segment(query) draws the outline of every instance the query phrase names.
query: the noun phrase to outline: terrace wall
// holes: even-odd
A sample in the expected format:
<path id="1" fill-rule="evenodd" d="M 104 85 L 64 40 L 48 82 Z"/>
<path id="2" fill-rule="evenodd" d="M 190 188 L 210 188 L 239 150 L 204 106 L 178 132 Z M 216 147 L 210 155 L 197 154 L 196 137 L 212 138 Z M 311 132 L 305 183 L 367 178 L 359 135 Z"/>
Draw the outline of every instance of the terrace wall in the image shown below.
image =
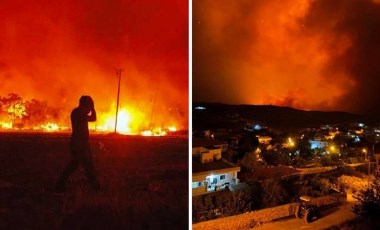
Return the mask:
<path id="1" fill-rule="evenodd" d="M 221 218 L 213 220 L 201 222 L 192 225 L 192 230 L 211 230 L 248 229 L 260 224 L 263 223 L 285 218 L 290 217 L 295 215 L 295 211 L 298 203 L 292 203 L 284 205 L 250 212 L 233 216 Z M 346 201 L 346 194 L 338 194 L 336 195 L 326 196 L 313 199 L 310 203 L 315 205 L 319 207 L 325 207 L 337 205 L 342 203 Z"/>

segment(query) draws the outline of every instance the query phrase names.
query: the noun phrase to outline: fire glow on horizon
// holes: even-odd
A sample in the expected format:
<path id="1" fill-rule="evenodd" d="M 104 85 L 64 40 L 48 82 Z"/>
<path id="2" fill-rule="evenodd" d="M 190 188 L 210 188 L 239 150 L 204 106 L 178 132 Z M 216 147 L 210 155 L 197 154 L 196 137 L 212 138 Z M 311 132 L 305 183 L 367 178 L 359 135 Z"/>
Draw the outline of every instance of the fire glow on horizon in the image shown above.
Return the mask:
<path id="1" fill-rule="evenodd" d="M 158 130 L 167 131 L 171 125 L 179 129 L 187 129 L 188 119 L 188 5 L 176 0 L 146 1 L 121 0 L 65 1 L 59 4 L 55 2 L 27 0 L 2 0 L 0 10 L 0 41 L 0 99 L 10 94 L 16 94 L 27 100 L 35 99 L 47 103 L 55 112 L 39 111 L 39 114 L 50 114 L 37 121 L 32 119 L 35 113 L 26 116 L 9 118 L 9 112 L 16 116 L 17 112 L 7 111 L 0 105 L 0 128 L 7 129 L 53 130 L 66 131 L 70 126 L 70 113 L 78 104 L 78 99 L 83 95 L 90 95 L 94 100 L 99 121 L 89 125 L 93 130 L 110 132 L 114 130 L 115 111 L 114 107 L 118 83 L 114 70 L 118 68 L 124 69 L 123 78 L 120 84 L 120 121 L 118 125 L 118 132 L 138 135 L 147 130 L 151 130 L 153 136 Z M 34 110 L 31 105 L 28 112 Z M 12 120 L 18 124 L 12 124 Z"/>
<path id="2" fill-rule="evenodd" d="M 157 123 L 156 118 L 157 114 L 151 114 L 149 118 L 147 114 L 136 108 L 130 106 L 120 108 L 118 112 L 118 123 L 116 128 L 116 132 L 120 134 L 129 135 L 156 136 L 164 136 L 170 133 L 173 133 L 177 131 L 176 121 L 172 118 L 168 118 L 163 122 Z M 25 103 L 20 102 L 7 108 L 8 115 L 8 119 L 0 120 L 0 129 L 6 130 L 27 131 L 65 132 L 69 131 L 71 129 L 66 125 L 60 125 L 54 121 L 46 119 L 45 121 L 41 121 L 37 124 L 28 123 L 29 117 Z M 98 132 L 110 133 L 115 131 L 115 125 L 116 118 L 114 109 L 105 113 L 104 112 L 98 113 L 97 117 L 98 117 L 97 121 L 89 123 L 89 128 L 91 131 Z"/>
<path id="3" fill-rule="evenodd" d="M 164 136 L 168 134 L 168 132 L 173 132 L 177 131 L 177 127 L 173 126 L 173 122 L 166 124 L 157 125 L 152 127 L 151 121 L 148 120 L 146 115 L 140 111 L 132 108 L 129 109 L 125 108 L 121 108 L 118 113 L 118 121 L 116 129 L 117 133 L 128 135 L 156 136 Z M 110 113 L 102 114 L 99 117 L 99 121 L 94 124 L 90 126 L 92 130 L 100 132 L 113 132 L 115 128 L 115 112 L 111 111 Z"/>
<path id="4" fill-rule="evenodd" d="M 376 111 L 380 112 L 379 100 L 374 97 L 380 89 L 379 77 L 380 67 L 376 60 L 380 60 L 380 30 L 380 1 L 376 0 L 264 0 L 251 1 L 239 0 L 204 0 L 193 2 L 193 95 L 195 101 L 218 102 L 234 104 L 267 104 L 292 107 L 310 110 L 339 110 L 366 114 Z"/>

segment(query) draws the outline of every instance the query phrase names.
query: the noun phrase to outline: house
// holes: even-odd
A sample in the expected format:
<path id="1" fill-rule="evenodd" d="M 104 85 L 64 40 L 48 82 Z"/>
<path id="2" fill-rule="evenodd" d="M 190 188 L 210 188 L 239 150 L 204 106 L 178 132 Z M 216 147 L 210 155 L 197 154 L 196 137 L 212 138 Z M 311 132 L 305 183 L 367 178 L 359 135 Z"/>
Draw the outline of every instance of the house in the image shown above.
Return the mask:
<path id="1" fill-rule="evenodd" d="M 311 150 L 312 149 L 321 149 L 325 148 L 328 144 L 329 143 L 325 141 L 315 140 L 309 140 Z"/>
<path id="2" fill-rule="evenodd" d="M 237 178 L 237 174 L 240 170 L 240 167 L 233 164 L 224 160 L 220 160 L 206 163 L 196 162 L 193 161 L 192 184 L 192 195 L 194 196 L 217 191 L 228 188 L 228 186 L 232 186 L 239 183 L 239 179 Z"/>
<path id="3" fill-rule="evenodd" d="M 222 148 L 210 147 L 207 148 L 203 147 L 194 147 L 193 150 L 192 173 L 192 192 L 193 196 L 207 193 L 214 192 L 228 188 L 229 186 L 233 186 L 239 183 L 236 173 L 240 171 L 240 167 L 221 159 Z"/>
<path id="4" fill-rule="evenodd" d="M 264 144 L 269 144 L 272 139 L 271 137 L 267 136 L 257 136 L 259 143 Z"/>
<path id="5" fill-rule="evenodd" d="M 192 145 L 192 150 L 193 154 L 203 152 L 208 150 L 206 149 L 209 149 L 218 148 L 222 150 L 222 152 L 226 152 L 228 149 L 228 143 L 222 141 L 210 139 L 200 138 L 193 138 Z M 207 150 L 204 150 L 205 149 Z"/>

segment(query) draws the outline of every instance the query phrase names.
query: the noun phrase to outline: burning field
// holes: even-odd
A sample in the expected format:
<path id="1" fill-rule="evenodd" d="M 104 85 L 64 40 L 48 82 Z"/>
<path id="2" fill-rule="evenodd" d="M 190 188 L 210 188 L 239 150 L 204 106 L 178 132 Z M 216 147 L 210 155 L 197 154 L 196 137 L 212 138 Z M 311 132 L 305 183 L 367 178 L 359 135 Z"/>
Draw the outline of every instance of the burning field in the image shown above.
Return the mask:
<path id="1" fill-rule="evenodd" d="M 188 5 L 176 0 L 148 1 L 119 0 L 65 1 L 60 3 L 43 1 L 15 0 L 2 0 L 0 10 L 0 78 L 0 229 L 187 229 L 188 223 L 188 138 L 179 134 L 188 130 Z M 102 189 L 99 193 L 92 193 L 81 170 L 71 177 L 70 185 L 65 195 L 55 194 L 52 189 L 69 158 L 68 142 L 70 130 L 70 112 L 78 106 L 81 95 L 88 95 L 93 98 L 98 121 L 88 124 L 92 134 L 91 143 Z"/>
<path id="2" fill-rule="evenodd" d="M 98 113 L 98 119 L 95 123 L 90 123 L 90 129 L 97 132 L 102 133 L 117 132 L 121 134 L 151 136 L 163 136 L 177 132 L 180 129 L 187 129 L 186 120 L 188 115 L 179 111 L 179 108 L 173 108 L 155 109 L 159 112 L 154 111 L 154 104 L 149 111 L 140 107 L 136 107 L 131 104 L 127 106 L 118 106 L 117 119 L 116 118 L 116 104 L 111 102 L 109 110 L 100 110 Z M 47 101 L 41 101 L 36 99 L 26 100 L 16 94 L 12 93 L 7 96 L 0 97 L 0 130 L 15 131 L 32 131 L 55 132 L 69 131 L 69 109 L 50 106 Z"/>
<path id="3" fill-rule="evenodd" d="M 91 136 L 90 140 L 99 179 L 102 187 L 100 192 L 96 193 L 92 191 L 82 169 L 76 171 L 70 178 L 68 185 L 68 191 L 64 194 L 58 194 L 54 192 L 54 184 L 69 159 L 69 150 L 68 146 L 69 134 L 61 133 L 8 133 L 2 132 L 0 136 L 0 229 L 186 229 L 188 225 L 188 140 L 187 136 L 154 137 L 95 134 Z"/>
<path id="4" fill-rule="evenodd" d="M 98 132 L 114 132 L 116 112 L 118 114 L 117 131 L 122 134 L 153 136 L 164 135 L 175 130 L 188 129 L 188 5 L 176 0 L 148 1 L 118 0 L 110 2 L 106 0 L 80 1 L 66 1 L 59 4 L 42 1 L 3 0 L 0 10 L 0 28 L 3 32 L 0 37 L 0 129 L 14 129 L 32 131 L 66 131 L 70 126 L 69 113 L 77 106 L 80 96 L 89 95 L 94 99 L 98 120 L 90 128 Z"/>

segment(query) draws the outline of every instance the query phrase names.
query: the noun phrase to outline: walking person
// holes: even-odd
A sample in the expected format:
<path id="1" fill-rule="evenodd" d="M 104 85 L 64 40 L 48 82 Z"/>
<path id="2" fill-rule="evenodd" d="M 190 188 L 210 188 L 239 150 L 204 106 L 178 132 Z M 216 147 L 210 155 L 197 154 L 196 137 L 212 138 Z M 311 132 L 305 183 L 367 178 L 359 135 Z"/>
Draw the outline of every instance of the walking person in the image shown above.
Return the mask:
<path id="1" fill-rule="evenodd" d="M 94 107 L 94 103 L 93 99 L 89 96 L 82 96 L 79 101 L 79 106 L 73 109 L 71 113 L 71 119 L 72 133 L 70 141 L 70 145 L 71 159 L 65 168 L 57 182 L 56 187 L 56 192 L 65 192 L 66 186 L 67 181 L 70 176 L 78 167 L 80 164 L 84 169 L 85 173 L 92 187 L 96 192 L 100 188 L 96 173 L 90 149 L 88 122 L 92 122 L 96 121 L 96 112 Z"/>

